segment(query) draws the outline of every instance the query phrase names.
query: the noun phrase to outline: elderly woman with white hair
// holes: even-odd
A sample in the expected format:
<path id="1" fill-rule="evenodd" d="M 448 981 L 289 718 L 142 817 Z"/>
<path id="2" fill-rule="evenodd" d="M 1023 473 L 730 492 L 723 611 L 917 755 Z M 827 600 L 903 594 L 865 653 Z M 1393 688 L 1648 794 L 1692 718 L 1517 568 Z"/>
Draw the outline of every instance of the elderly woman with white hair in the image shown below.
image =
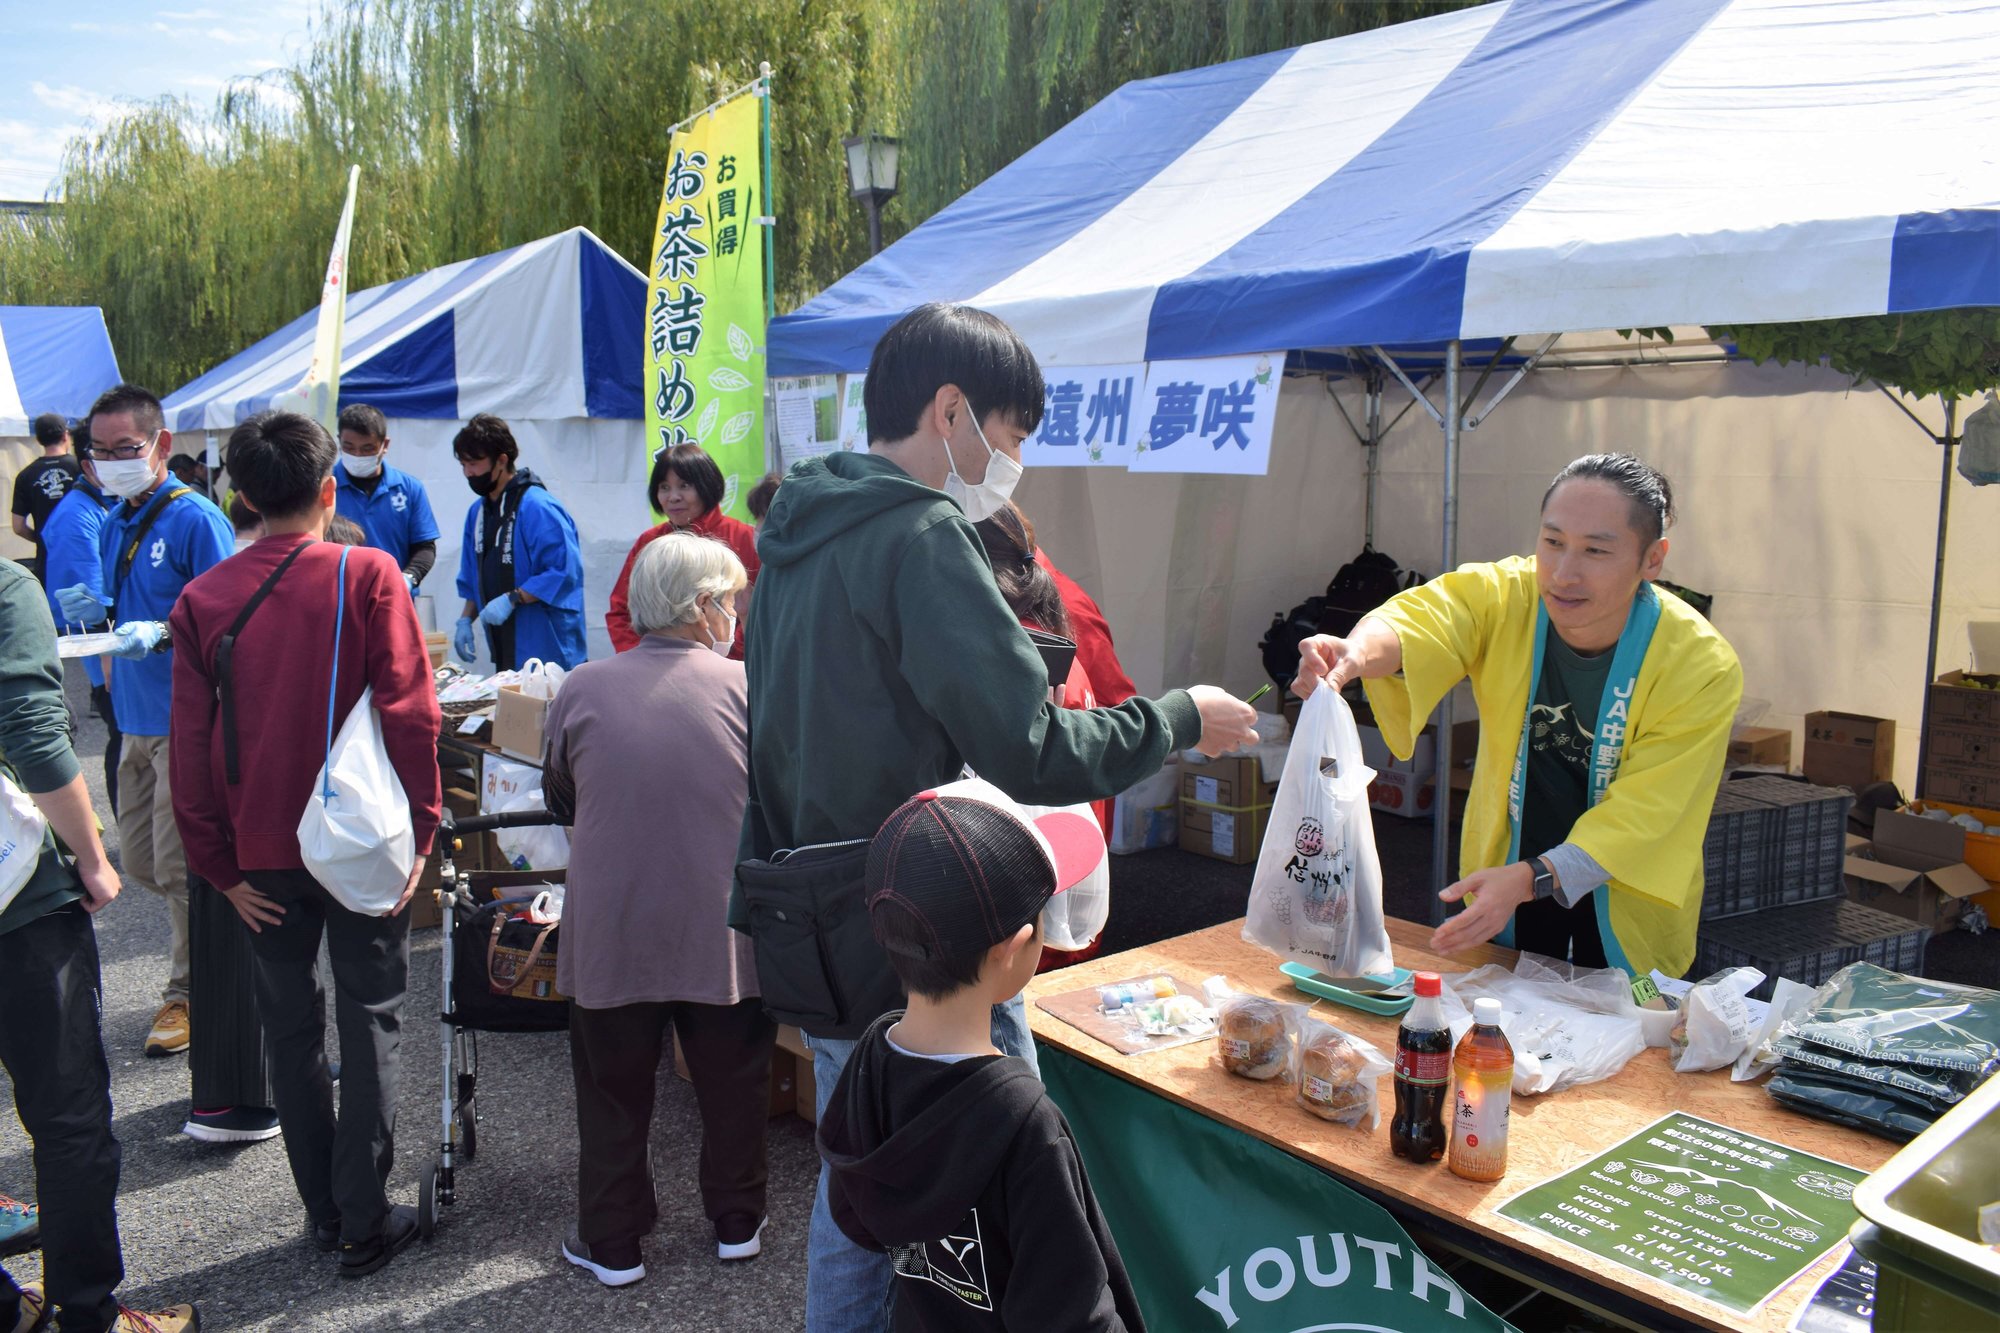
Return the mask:
<path id="1" fill-rule="evenodd" d="M 648 1145 L 657 1068 L 675 1031 L 689 1067 L 703 1127 L 698 1179 L 722 1260 L 755 1256 L 765 1215 L 768 1083 L 775 1028 L 762 1011 L 750 942 L 728 928 L 726 913 L 747 789 L 747 692 L 744 666 L 726 657 L 734 640 L 735 596 L 746 584 L 745 568 L 726 544 L 677 532 L 655 540 L 638 556 L 629 585 L 629 610 L 640 641 L 634 650 L 575 667 L 549 710 L 544 774 L 548 808 L 573 828 L 557 981 L 572 1003 L 570 1032 L 579 1136 L 579 1205 L 562 1254 L 610 1287 L 644 1278 L 641 1242 L 658 1220 Z"/>

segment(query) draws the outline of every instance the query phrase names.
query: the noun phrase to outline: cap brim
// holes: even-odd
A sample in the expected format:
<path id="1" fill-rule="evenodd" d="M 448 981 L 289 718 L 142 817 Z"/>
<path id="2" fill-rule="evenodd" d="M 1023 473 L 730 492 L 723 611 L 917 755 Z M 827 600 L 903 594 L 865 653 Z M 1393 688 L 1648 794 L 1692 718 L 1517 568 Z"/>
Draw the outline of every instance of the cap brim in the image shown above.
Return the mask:
<path id="1" fill-rule="evenodd" d="M 1056 893 L 1060 893 L 1087 879 L 1107 854 L 1102 828 L 1095 819 L 1068 810 L 1057 810 L 1035 819 L 1032 824 L 1043 837 L 1053 858 L 1056 875 Z"/>

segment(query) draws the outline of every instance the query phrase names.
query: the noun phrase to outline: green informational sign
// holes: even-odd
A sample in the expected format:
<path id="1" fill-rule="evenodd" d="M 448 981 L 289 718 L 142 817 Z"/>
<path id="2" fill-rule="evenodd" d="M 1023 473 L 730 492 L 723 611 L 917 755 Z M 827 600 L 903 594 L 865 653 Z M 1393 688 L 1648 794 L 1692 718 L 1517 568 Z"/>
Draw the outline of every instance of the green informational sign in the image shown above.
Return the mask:
<path id="1" fill-rule="evenodd" d="M 1301 1160 L 1045 1045 L 1039 1054 L 1043 1082 L 1068 1119 L 1082 1160 L 1150 1327 L 1180 1333 L 1232 1329 L 1240 1333 L 1347 1330 L 1357 1333 L 1499 1333 L 1512 1327 L 1483 1307 L 1426 1257 L 1387 1212 Z M 1354 1130 L 1355 1153 L 1385 1152 L 1380 1141 Z M 1274 1084 L 1273 1099 L 1290 1097 Z"/>
<path id="2" fill-rule="evenodd" d="M 1750 1314 L 1844 1239 L 1857 1216 L 1851 1202 L 1853 1188 L 1867 1173 L 1675 1111 L 1579 1167 L 1515 1196 L 1497 1212 L 1587 1252 L 1740 1314 Z"/>

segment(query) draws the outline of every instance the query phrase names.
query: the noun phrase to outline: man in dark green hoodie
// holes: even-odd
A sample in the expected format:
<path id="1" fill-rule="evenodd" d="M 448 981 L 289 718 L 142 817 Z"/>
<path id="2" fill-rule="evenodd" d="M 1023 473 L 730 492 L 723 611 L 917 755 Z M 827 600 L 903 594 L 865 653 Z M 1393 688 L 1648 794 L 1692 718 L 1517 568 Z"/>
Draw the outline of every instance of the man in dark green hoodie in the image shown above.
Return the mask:
<path id="1" fill-rule="evenodd" d="M 1031 352 L 999 318 L 967 306 L 926 304 L 890 327 L 874 350 L 864 389 L 870 448 L 801 462 L 785 477 L 758 536 L 762 570 L 746 633 L 751 723 L 749 790 L 741 859 L 768 862 L 777 851 L 867 841 L 910 793 L 956 780 L 966 766 L 1022 804 L 1063 805 L 1109 797 L 1156 773 L 1171 752 L 1194 747 L 1215 755 L 1253 741 L 1253 709 L 1209 685 L 1098 710 L 1063 710 L 1050 702 L 1047 668 L 1000 594 L 973 524 L 1004 505 L 1021 471 L 1020 446 L 1042 417 L 1044 381 Z M 757 939 L 760 984 L 767 1006 L 781 1013 L 839 1012 L 806 1028 L 822 1112 L 857 1039 L 875 1017 L 902 1004 L 894 974 L 868 932 L 858 861 L 850 883 L 823 897 L 805 939 L 739 878 L 730 923 Z M 852 1244 L 832 1222 L 822 1170 L 809 1241 L 807 1325 L 811 1333 L 887 1327 L 891 1271 L 886 1259 Z M 1019 997 L 995 1010 L 994 1045 L 1034 1063 Z"/>

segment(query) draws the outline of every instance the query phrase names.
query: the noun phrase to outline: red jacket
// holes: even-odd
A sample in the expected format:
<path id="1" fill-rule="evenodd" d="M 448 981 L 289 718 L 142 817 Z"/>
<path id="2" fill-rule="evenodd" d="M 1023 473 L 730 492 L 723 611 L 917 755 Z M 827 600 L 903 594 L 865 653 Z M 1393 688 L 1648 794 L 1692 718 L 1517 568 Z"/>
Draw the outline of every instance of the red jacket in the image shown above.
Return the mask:
<path id="1" fill-rule="evenodd" d="M 1099 607 L 1085 590 L 1052 564 L 1038 547 L 1034 557 L 1052 576 L 1070 621 L 1077 648 L 1077 660 L 1083 664 L 1098 706 L 1114 707 L 1135 696 L 1138 692 L 1119 663 L 1107 623 Z"/>
<path id="2" fill-rule="evenodd" d="M 325 757 L 328 689 L 341 551 L 348 548 L 346 604 L 340 632 L 335 729 L 370 685 L 389 757 L 409 799 L 418 853 L 429 854 L 440 815 L 441 789 L 436 747 L 441 721 L 427 650 L 409 590 L 393 557 L 380 550 L 314 541 L 293 563 L 237 637 L 232 666 L 238 735 L 239 782 L 227 782 L 222 721 L 214 664 L 216 644 L 263 581 L 305 537 L 287 533 L 265 538 L 188 583 L 170 617 L 174 645 L 170 776 L 174 811 L 190 870 L 221 889 L 243 882 L 245 870 L 302 868 L 296 830 Z"/>
<path id="3" fill-rule="evenodd" d="M 641 551 L 651 542 L 676 530 L 670 520 L 644 532 L 632 546 L 610 594 L 606 623 L 615 652 L 625 652 L 636 646 L 642 637 L 632 628 L 629 612 L 628 589 L 632 570 Z M 744 565 L 749 581 L 744 598 L 754 584 L 760 569 L 755 543 L 756 529 L 713 508 L 688 526 L 688 531 L 723 542 L 732 549 Z M 745 605 L 739 603 L 737 632 L 731 659 L 743 660 L 743 626 L 747 618 Z"/>

